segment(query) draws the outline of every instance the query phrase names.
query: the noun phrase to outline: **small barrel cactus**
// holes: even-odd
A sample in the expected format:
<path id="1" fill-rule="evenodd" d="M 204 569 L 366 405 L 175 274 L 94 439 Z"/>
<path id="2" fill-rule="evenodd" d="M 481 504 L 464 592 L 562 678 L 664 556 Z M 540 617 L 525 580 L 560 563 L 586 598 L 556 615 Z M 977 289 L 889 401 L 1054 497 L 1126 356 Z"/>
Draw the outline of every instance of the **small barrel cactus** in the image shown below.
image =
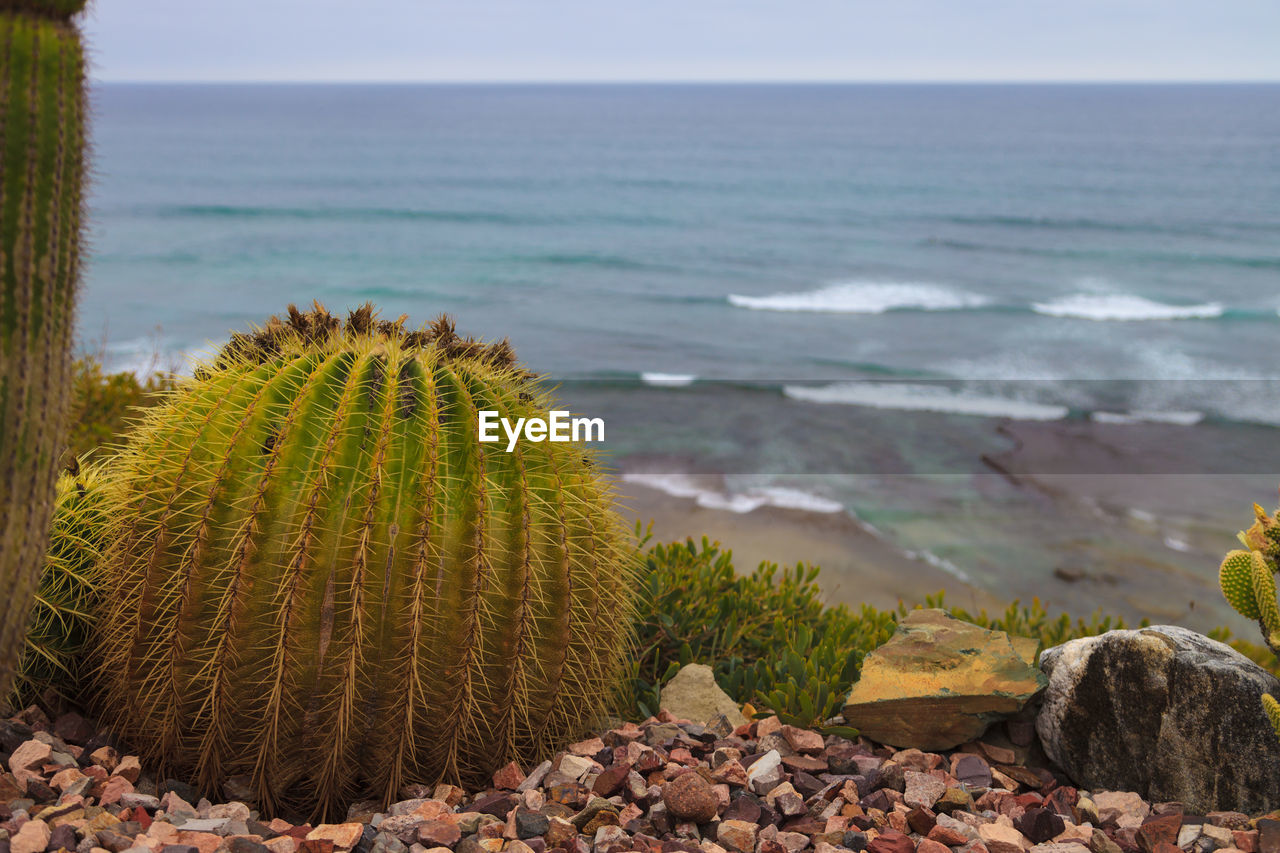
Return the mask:
<path id="1" fill-rule="evenodd" d="M 59 478 L 47 556 L 35 597 L 35 603 L 9 704 L 14 708 L 52 698 L 78 701 L 77 689 L 83 678 L 82 668 L 92 631 L 92 620 L 99 588 L 97 574 L 108 522 L 104 512 L 101 467 L 94 463 L 76 464 Z"/>
<path id="2" fill-rule="evenodd" d="M 69 400 L 74 297 L 78 281 L 85 143 L 84 56 L 79 32 L 70 17 L 84 6 L 84 0 L 0 0 L 0 253 L 0 544 L 0 585 L 6 593 L 0 611 L 0 696 L 9 695 L 24 641 L 45 552 L 59 462 L 65 439 L 65 415 Z"/>
<path id="3" fill-rule="evenodd" d="M 545 416 L 552 400 L 518 364 L 505 341 L 490 346 L 458 337 L 445 317 L 417 331 L 377 319 L 369 305 L 350 314 L 345 324 L 318 305 L 231 340 L 214 359 L 145 416 L 112 468 L 117 526 L 104 563 L 100 709 L 107 722 L 160 769 L 213 792 L 230 777 L 247 777 L 264 811 L 335 817 L 355 799 L 393 800 L 404 782 L 481 782 L 510 759 L 530 760 L 593 721 L 614 693 L 627 650 L 637 557 L 628 530 L 614 510 L 611 488 L 580 443 L 522 442 L 513 449 L 478 441 L 478 410 L 496 410 L 505 418 Z"/>
<path id="4" fill-rule="evenodd" d="M 1220 587 L 1228 603 L 1238 612 L 1247 618 L 1257 620 L 1266 645 L 1274 653 L 1280 656 L 1280 603 L 1277 598 L 1276 572 L 1280 553 L 1280 524 L 1255 503 L 1254 510 L 1256 520 L 1252 526 L 1238 535 L 1245 548 L 1231 551 L 1224 557 L 1219 570 Z M 1280 737 L 1280 705 L 1270 694 L 1263 694 L 1263 707 L 1278 737 Z"/>

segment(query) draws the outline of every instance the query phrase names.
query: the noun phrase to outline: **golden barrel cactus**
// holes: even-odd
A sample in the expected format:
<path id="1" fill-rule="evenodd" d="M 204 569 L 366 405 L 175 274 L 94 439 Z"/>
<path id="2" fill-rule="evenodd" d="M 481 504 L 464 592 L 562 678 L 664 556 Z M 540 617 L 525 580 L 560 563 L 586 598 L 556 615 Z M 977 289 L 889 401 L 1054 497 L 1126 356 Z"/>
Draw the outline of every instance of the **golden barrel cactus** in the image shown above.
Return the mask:
<path id="1" fill-rule="evenodd" d="M 478 441 L 478 410 L 496 410 L 505 418 L 544 416 L 553 403 L 535 379 L 518 366 L 506 341 L 488 346 L 457 336 L 446 319 L 416 331 L 378 320 L 368 305 L 341 321 L 318 306 L 232 340 L 208 365 L 147 414 L 113 468 L 117 528 L 103 562 L 101 710 L 106 721 L 160 768 L 214 792 L 230 776 L 248 776 L 264 809 L 336 817 L 355 799 L 393 800 L 404 782 L 479 782 L 512 758 L 528 760 L 579 732 L 605 709 L 625 661 L 636 561 L 632 538 L 613 508 L 612 490 L 580 443 L 522 442 L 513 449 Z"/>

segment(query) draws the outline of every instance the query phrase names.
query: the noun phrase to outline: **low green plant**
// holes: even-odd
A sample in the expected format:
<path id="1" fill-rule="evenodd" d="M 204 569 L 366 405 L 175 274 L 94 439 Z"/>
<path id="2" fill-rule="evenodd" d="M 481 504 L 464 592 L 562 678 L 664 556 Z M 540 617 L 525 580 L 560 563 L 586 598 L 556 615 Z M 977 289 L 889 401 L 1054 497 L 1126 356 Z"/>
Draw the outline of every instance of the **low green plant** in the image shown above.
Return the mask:
<path id="1" fill-rule="evenodd" d="M 89 354 L 76 359 L 72 367 L 73 395 L 69 420 L 68 456 L 78 458 L 106 446 L 123 442 L 130 424 L 144 410 L 160 403 L 175 386 L 175 380 L 170 373 L 151 372 L 144 381 L 132 372 L 106 373 L 100 356 Z"/>
<path id="2" fill-rule="evenodd" d="M 884 610 L 865 604 L 855 609 L 846 605 L 826 606 L 822 602 L 818 568 L 802 564 L 786 569 L 766 561 L 746 576 L 735 573 L 731 553 L 705 538 L 651 546 L 646 553 L 638 629 L 640 655 L 633 665 L 629 705 L 641 718 L 657 712 L 661 687 L 682 666 L 695 661 L 712 667 L 718 684 L 738 703 L 750 703 L 762 713 L 777 715 L 784 722 L 849 736 L 854 730 L 826 724 L 838 712 L 861 670 L 866 655 L 890 639 L 911 607 L 901 602 L 896 610 Z M 946 607 L 944 592 L 927 597 L 920 606 L 946 608 L 957 618 L 991 629 L 1038 640 L 1040 649 L 1125 626 L 1123 621 L 1096 613 L 1086 621 L 1063 614 L 1053 618 L 1037 598 L 1028 606 L 1015 601 L 999 616 Z M 648 533 L 636 528 L 642 547 L 648 544 Z"/>

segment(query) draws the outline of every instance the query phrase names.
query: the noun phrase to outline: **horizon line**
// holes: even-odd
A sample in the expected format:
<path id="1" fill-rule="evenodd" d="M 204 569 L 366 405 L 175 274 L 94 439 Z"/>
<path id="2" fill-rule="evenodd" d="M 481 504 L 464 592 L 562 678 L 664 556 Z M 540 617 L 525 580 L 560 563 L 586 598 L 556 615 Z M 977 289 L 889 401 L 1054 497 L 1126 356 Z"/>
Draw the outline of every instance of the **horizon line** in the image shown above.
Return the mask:
<path id="1" fill-rule="evenodd" d="M 137 85 L 431 85 L 484 86 L 488 85 L 537 86 L 557 85 L 576 86 L 633 86 L 656 85 L 690 86 L 707 85 L 833 85 L 1089 85 L 1257 85 L 1280 84 L 1280 78 L 1059 78 L 1025 79 L 983 78 L 961 79 L 755 79 L 750 78 L 700 79 L 576 79 L 569 78 L 521 79 L 502 78 L 488 79 L 198 79 L 98 78 L 90 75 L 90 83 Z"/>

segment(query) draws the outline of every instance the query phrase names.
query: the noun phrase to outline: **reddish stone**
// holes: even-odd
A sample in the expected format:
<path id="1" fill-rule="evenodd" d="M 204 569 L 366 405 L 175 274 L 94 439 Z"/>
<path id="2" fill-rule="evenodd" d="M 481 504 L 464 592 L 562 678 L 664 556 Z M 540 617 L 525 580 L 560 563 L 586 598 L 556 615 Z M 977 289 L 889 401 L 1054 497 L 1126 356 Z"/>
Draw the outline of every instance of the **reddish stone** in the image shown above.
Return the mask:
<path id="1" fill-rule="evenodd" d="M 363 831 L 363 825 L 359 823 L 344 823 L 340 824 L 321 824 L 315 827 L 304 839 L 304 844 L 320 841 L 330 843 L 331 849 L 352 850 L 361 839 Z"/>
<path id="2" fill-rule="evenodd" d="M 888 829 L 880 833 L 875 839 L 869 842 L 866 849 L 871 853 L 916 853 L 916 846 L 910 837 L 896 830 Z"/>
<path id="3" fill-rule="evenodd" d="M 936 824 L 937 820 L 936 816 L 931 810 L 924 808 L 916 808 L 907 813 L 906 818 L 908 824 L 913 831 L 923 836 L 928 836 Z"/>
<path id="4" fill-rule="evenodd" d="M 517 762 L 512 761 L 494 773 L 492 779 L 493 787 L 502 790 L 515 790 L 525 780 L 526 776 Z"/>
<path id="5" fill-rule="evenodd" d="M 195 848 L 201 853 L 214 853 L 223 842 L 222 837 L 211 833 L 187 831 L 180 830 L 177 835 L 177 844 L 190 846 Z M 308 853 L 332 853 L 332 844 L 328 851 L 308 851 Z"/>
<path id="6" fill-rule="evenodd" d="M 676 817 L 702 823 L 712 820 L 718 812 L 719 800 L 710 784 L 698 772 L 687 772 L 662 786 L 662 799 L 670 813 Z"/>
<path id="7" fill-rule="evenodd" d="M 123 776 L 112 776 L 106 782 L 98 799 L 100 805 L 107 805 L 118 803 L 123 794 L 132 792 L 134 788 L 131 782 Z"/>
<path id="8" fill-rule="evenodd" d="M 824 744 L 823 737 L 817 732 L 788 725 L 784 725 L 778 731 L 792 749 L 799 753 L 817 754 L 823 750 Z"/>
<path id="9" fill-rule="evenodd" d="M 425 822 L 418 827 L 417 834 L 418 841 L 428 847 L 453 847 L 460 840 L 462 835 L 460 830 L 456 824 L 442 820 L 431 820 Z"/>
<path id="10" fill-rule="evenodd" d="M 1071 818 L 1074 813 L 1074 808 L 1079 800 L 1078 790 L 1069 786 L 1063 786 L 1054 789 L 1045 799 L 1045 807 L 1049 808 L 1065 818 Z"/>
<path id="11" fill-rule="evenodd" d="M 615 763 L 603 771 L 597 778 L 592 789 L 594 794 L 607 798 L 617 793 L 622 787 L 632 769 L 631 765 L 626 763 Z"/>
<path id="12" fill-rule="evenodd" d="M 697 764 L 696 760 L 688 749 L 682 747 L 672 748 L 669 754 L 669 761 L 688 766 L 693 766 Z"/>
<path id="13" fill-rule="evenodd" d="M 1258 830 L 1233 830 L 1234 846 L 1245 853 L 1259 853 Z"/>
<path id="14" fill-rule="evenodd" d="M 753 853 L 756 847 L 756 840 L 757 828 L 755 824 L 736 820 L 726 820 L 720 822 L 717 827 L 717 842 L 726 849 L 738 853 Z"/>
<path id="15" fill-rule="evenodd" d="M 792 772 L 801 771 L 812 774 L 828 772 L 828 764 L 826 760 L 808 755 L 797 754 L 782 756 L 782 765 Z"/>
<path id="16" fill-rule="evenodd" d="M 928 839 L 936 841 L 948 847 L 954 847 L 966 844 L 970 840 L 967 836 L 956 830 L 937 823 L 931 831 L 927 834 Z"/>
<path id="17" fill-rule="evenodd" d="M 1178 835 L 1182 825 L 1182 817 L 1180 813 L 1146 818 L 1136 834 L 1136 840 L 1143 853 L 1155 853 L 1156 848 L 1161 842 L 1165 842 L 1176 845 Z"/>

